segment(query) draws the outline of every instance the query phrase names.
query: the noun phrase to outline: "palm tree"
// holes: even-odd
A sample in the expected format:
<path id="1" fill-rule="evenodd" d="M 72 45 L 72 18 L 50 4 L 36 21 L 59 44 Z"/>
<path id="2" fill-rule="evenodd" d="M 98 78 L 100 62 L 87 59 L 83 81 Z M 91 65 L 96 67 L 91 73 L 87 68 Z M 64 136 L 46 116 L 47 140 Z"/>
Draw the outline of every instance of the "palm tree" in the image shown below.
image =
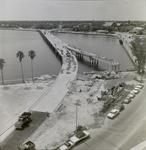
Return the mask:
<path id="1" fill-rule="evenodd" d="M 32 81 L 33 79 L 33 60 L 35 56 L 36 56 L 35 51 L 31 50 L 28 52 L 28 55 L 31 59 L 31 64 L 32 76 Z"/>
<path id="2" fill-rule="evenodd" d="M 22 64 L 22 60 L 25 56 L 23 52 L 22 51 L 18 51 L 16 55 L 16 57 L 18 57 L 20 62 L 21 68 L 22 73 L 23 83 L 25 83 L 24 79 L 23 70 Z"/>
<path id="3" fill-rule="evenodd" d="M 4 59 L 0 58 L 0 66 L 2 78 L 2 84 L 4 85 L 3 70 L 4 64 L 5 63 Z"/>

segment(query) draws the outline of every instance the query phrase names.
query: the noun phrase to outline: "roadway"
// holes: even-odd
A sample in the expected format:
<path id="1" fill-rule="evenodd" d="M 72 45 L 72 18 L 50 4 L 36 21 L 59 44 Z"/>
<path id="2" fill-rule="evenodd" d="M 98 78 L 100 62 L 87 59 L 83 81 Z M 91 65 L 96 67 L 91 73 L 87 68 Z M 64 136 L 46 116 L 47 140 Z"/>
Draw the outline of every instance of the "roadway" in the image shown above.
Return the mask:
<path id="1" fill-rule="evenodd" d="M 78 69 L 78 66 L 76 58 L 70 52 L 70 57 L 67 57 L 66 54 L 69 51 L 65 48 L 64 47 L 64 43 L 62 42 L 57 38 L 51 34 L 47 32 L 44 36 L 48 39 L 57 50 L 60 54 L 62 57 L 62 65 L 60 73 L 59 73 L 58 77 L 51 87 L 39 98 L 36 101 L 28 110 L 35 112 L 39 112 L 46 115 L 46 112 L 52 113 L 63 99 L 67 93 L 71 85 L 76 77 Z M 43 117 L 40 117 L 40 119 L 38 119 L 39 117 L 35 119 L 32 120 L 34 120 L 31 125 L 33 125 L 31 127 L 27 128 L 23 131 L 13 131 L 14 125 L 7 128 L 6 132 L 0 136 L 1 140 L 1 145 L 0 149 L 7 150 L 16 150 L 18 146 L 22 144 L 34 131 L 38 128 L 42 121 L 40 120 L 43 119 L 44 121 Z M 42 31 L 41 31 L 42 33 L 44 32 Z M 5 138 L 6 136 L 6 140 Z"/>
<path id="2" fill-rule="evenodd" d="M 62 58 L 62 65 L 61 70 L 58 76 L 58 77 L 54 83 L 51 88 L 44 96 L 41 100 L 37 102 L 32 106 L 28 109 L 30 110 L 44 112 L 48 111 L 47 112 L 51 113 L 56 109 L 59 104 L 63 99 L 67 93 L 71 85 L 74 81 L 76 77 L 78 69 L 78 64 L 75 56 L 70 53 L 70 57 L 66 56 L 66 53 L 69 53 L 67 49 L 64 47 L 65 43 L 64 43 L 57 38 L 49 32 L 46 32 L 45 35 L 43 30 L 41 31 L 44 35 L 51 43 L 56 49 L 61 56 Z"/>
<path id="3" fill-rule="evenodd" d="M 107 118 L 106 119 L 103 126 L 101 128 L 94 130 L 90 129 L 89 131 L 91 134 L 91 139 L 88 140 L 84 143 L 73 149 L 82 149 L 103 150 L 101 149 L 108 150 L 128 150 L 145 140 L 146 140 L 146 125 L 145 127 L 146 119 L 146 84 L 145 86 L 138 95 L 134 98 L 130 104 L 125 105 L 125 110 L 124 110 L 113 120 L 111 120 Z"/>
<path id="4" fill-rule="evenodd" d="M 43 122 L 46 119 L 47 115 L 47 114 L 43 112 L 34 112 L 36 111 L 32 112 L 31 119 L 32 117 L 32 122 L 30 122 L 29 127 L 25 128 L 22 130 L 13 130 L 13 132 L 1 143 L 0 148 L 2 150 L 16 150 L 18 147 L 19 146 L 32 134 L 33 134 L 33 133 Z"/>

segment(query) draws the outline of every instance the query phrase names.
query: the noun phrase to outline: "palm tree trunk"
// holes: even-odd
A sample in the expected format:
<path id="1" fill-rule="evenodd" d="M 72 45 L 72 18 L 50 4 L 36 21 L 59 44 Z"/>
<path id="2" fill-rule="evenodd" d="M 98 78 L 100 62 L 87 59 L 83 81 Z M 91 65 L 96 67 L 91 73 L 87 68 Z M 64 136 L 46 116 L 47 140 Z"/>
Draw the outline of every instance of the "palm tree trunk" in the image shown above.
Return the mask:
<path id="1" fill-rule="evenodd" d="M 22 62 L 20 62 L 21 66 L 22 75 L 23 81 L 23 83 L 25 83 L 24 78 L 23 71 Z"/>
<path id="2" fill-rule="evenodd" d="M 33 76 L 33 60 L 31 58 L 31 63 L 32 75 L 32 80 L 34 83 Z"/>
<path id="3" fill-rule="evenodd" d="M 4 84 L 4 80 L 3 75 L 3 71 L 1 69 L 2 81 L 3 86 Z"/>

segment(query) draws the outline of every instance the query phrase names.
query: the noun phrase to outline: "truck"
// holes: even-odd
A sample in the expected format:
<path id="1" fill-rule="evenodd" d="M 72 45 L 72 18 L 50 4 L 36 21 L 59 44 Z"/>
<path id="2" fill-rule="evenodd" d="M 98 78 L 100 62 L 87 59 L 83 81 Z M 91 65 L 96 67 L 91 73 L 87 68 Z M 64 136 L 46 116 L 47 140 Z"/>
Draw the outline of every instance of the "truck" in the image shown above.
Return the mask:
<path id="1" fill-rule="evenodd" d="M 30 116 L 31 116 L 31 113 L 29 112 L 23 112 L 19 117 L 17 122 L 15 124 L 15 129 L 19 129 L 20 130 L 25 129 L 23 128 L 29 126 L 29 124 L 32 120 Z"/>
<path id="2" fill-rule="evenodd" d="M 35 144 L 33 142 L 29 141 L 23 144 L 18 147 L 18 150 L 35 150 Z"/>
<path id="3" fill-rule="evenodd" d="M 90 138 L 90 134 L 85 130 L 83 131 L 77 131 L 72 137 L 71 136 L 69 140 L 75 145 L 76 144 L 84 139 L 88 138 L 89 136 Z"/>

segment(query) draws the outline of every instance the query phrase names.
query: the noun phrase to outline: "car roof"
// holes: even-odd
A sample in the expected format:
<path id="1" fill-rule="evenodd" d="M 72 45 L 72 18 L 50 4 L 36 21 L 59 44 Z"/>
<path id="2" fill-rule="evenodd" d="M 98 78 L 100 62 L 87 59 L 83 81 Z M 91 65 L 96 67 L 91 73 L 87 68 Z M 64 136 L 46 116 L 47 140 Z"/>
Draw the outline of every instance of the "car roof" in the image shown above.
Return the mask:
<path id="1" fill-rule="evenodd" d="M 116 109 L 112 109 L 111 112 L 115 113 L 116 112 L 120 110 Z"/>
<path id="2" fill-rule="evenodd" d="M 84 130 L 83 132 L 87 135 L 89 135 L 89 133 L 88 132 Z"/>
<path id="3" fill-rule="evenodd" d="M 62 145 L 59 149 L 60 150 L 64 150 L 68 148 L 66 145 Z"/>
<path id="4" fill-rule="evenodd" d="M 109 113 L 107 116 L 109 117 L 113 117 L 115 115 L 113 113 Z"/>
<path id="5" fill-rule="evenodd" d="M 69 139 L 74 143 L 78 141 L 79 141 L 79 137 L 78 139 L 75 135 Z"/>

